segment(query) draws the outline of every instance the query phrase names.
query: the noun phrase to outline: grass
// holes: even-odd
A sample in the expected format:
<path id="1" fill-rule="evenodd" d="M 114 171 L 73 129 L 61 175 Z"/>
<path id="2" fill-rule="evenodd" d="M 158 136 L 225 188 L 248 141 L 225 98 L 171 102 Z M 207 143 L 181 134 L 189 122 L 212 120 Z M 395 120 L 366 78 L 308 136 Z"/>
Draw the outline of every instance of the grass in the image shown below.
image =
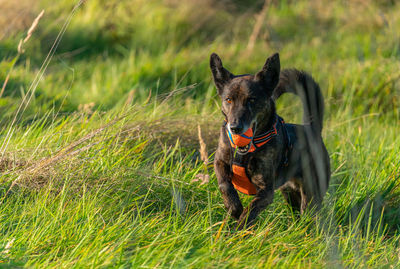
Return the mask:
<path id="1" fill-rule="evenodd" d="M 75 4 L 70 1 L 24 0 L 18 5 L 4 5 L 0 23 L 0 60 L 0 85 L 10 76 L 0 101 L 0 140 L 1 148 L 0 171 L 0 265 L 6 267 L 194 267 L 232 267 L 356 268 L 363 267 L 400 268 L 400 167 L 399 56 L 399 5 L 390 1 L 334 2 L 284 1 L 270 5 L 253 50 L 246 49 L 257 17 L 264 1 L 226 1 L 223 5 L 215 1 L 117 1 L 87 0 L 75 13 L 55 53 L 29 102 L 23 102 L 52 44 Z M 296 67 L 310 72 L 320 84 L 325 98 L 326 113 L 323 134 L 331 159 L 332 180 L 321 211 L 314 216 L 310 212 L 300 218 L 292 213 L 278 191 L 273 202 L 259 217 L 254 229 L 237 233 L 223 206 L 212 165 L 207 166 L 211 182 L 202 185 L 194 179 L 206 170 L 200 158 L 197 128 L 199 124 L 212 163 L 222 117 L 219 111 L 219 102 L 208 68 L 208 58 L 212 51 L 219 53 L 228 69 L 235 73 L 256 72 L 270 54 L 279 50 L 283 67 Z M 294 96 L 284 96 L 278 103 L 278 112 L 289 122 L 301 122 L 301 104 Z M 19 57 L 17 47 L 33 20 L 43 8 L 46 12 Z M 15 21 L 15 14 L 23 14 L 20 21 Z M 251 198 L 242 195 L 243 202 L 248 203 Z M 22 103 L 27 109 L 16 113 Z"/>

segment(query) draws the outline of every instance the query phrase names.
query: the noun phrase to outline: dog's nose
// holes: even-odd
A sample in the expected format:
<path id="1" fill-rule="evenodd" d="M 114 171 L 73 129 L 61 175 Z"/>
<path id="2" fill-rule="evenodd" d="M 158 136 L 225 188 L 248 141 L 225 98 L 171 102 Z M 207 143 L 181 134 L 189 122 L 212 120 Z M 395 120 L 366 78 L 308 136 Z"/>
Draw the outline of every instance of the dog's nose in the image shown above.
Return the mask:
<path id="1" fill-rule="evenodd" d="M 243 126 L 240 124 L 236 124 L 238 125 L 230 125 L 230 130 L 231 128 L 232 133 L 237 134 L 241 134 L 243 130 Z"/>

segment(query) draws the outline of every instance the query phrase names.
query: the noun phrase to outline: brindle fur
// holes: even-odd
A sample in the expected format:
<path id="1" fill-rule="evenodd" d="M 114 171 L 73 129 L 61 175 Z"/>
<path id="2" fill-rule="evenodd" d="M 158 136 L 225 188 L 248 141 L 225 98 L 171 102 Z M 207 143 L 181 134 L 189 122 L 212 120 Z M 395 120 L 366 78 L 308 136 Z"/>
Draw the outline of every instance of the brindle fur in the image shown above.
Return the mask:
<path id="1" fill-rule="evenodd" d="M 322 139 L 321 135 L 323 115 L 323 99 L 318 84 L 307 73 L 292 69 L 280 70 L 280 61 L 277 53 L 268 58 L 263 68 L 255 75 L 243 75 L 235 76 L 225 69 L 219 56 L 213 53 L 210 58 L 210 64 L 215 84 L 222 101 L 222 112 L 232 132 L 239 134 L 244 132 L 251 127 L 255 127 L 255 135 L 259 135 L 272 127 L 276 118 L 275 101 L 283 93 L 290 92 L 298 95 L 302 99 L 304 110 L 304 125 L 290 125 L 290 130 L 296 134 L 297 138 L 288 156 L 288 166 L 282 167 L 282 160 L 286 153 L 286 147 L 284 135 L 280 133 L 263 148 L 255 153 L 250 157 L 247 169 L 250 179 L 257 189 L 257 194 L 245 210 L 232 183 L 230 144 L 224 127 L 221 128 L 219 141 L 214 163 L 216 175 L 225 206 L 232 217 L 238 220 L 238 228 L 241 229 L 252 224 L 259 213 L 267 207 L 273 201 L 274 191 L 279 188 L 292 208 L 303 213 L 307 206 L 319 208 L 329 184 L 330 174 L 329 156 Z"/>

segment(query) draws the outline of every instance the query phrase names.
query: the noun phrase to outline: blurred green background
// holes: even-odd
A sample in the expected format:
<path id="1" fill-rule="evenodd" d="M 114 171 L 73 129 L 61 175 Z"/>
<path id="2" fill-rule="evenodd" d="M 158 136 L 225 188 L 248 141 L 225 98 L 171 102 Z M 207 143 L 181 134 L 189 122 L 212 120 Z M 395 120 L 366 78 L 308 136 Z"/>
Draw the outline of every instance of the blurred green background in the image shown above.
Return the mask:
<path id="1" fill-rule="evenodd" d="M 128 97 L 131 91 L 134 101 L 146 99 L 150 90 L 154 93 L 164 93 L 188 85 L 196 84 L 196 88 L 186 93 L 183 97 L 210 100 L 210 96 L 215 96 L 208 68 L 208 57 L 213 50 L 221 55 L 225 65 L 235 73 L 249 73 L 257 71 L 272 52 L 280 51 L 283 68 L 296 67 L 311 72 L 321 84 L 328 104 L 327 108 L 335 111 L 350 103 L 347 107 L 352 113 L 361 114 L 369 111 L 388 112 L 398 116 L 399 97 L 399 33 L 400 19 L 398 15 L 399 8 L 394 1 L 271 1 L 271 5 L 263 11 L 262 23 L 253 48 L 249 49 L 249 40 L 265 1 L 191 1 L 108 1 L 92 0 L 86 2 L 78 9 L 66 31 L 48 68 L 35 93 L 35 99 L 28 114 L 46 111 L 51 106 L 55 106 L 65 112 L 75 111 L 82 104 L 91 103 L 108 110 Z M 17 3 L 2 0 L 2 13 L 0 19 L 0 71 L 0 80 L 4 81 L 11 61 L 17 53 L 18 42 L 39 12 L 45 8 L 45 14 L 34 34 L 25 47 L 25 52 L 19 60 L 2 97 L 1 106 L 2 114 L 8 113 L 28 88 L 75 3 L 71 1 L 36 1 L 22 0 Z"/>

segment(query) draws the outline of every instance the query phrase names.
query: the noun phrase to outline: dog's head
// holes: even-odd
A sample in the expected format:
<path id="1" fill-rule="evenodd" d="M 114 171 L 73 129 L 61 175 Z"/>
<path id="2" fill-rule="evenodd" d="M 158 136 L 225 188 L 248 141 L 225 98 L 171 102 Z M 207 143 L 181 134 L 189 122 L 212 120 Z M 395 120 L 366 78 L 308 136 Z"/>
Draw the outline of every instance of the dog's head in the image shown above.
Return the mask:
<path id="1" fill-rule="evenodd" d="M 241 134 L 256 124 L 258 119 L 264 115 L 266 111 L 270 111 L 269 107 L 271 103 L 270 99 L 274 89 L 277 85 L 279 81 L 280 67 L 279 53 L 276 53 L 269 57 L 261 70 L 255 75 L 241 75 L 235 76 L 223 67 L 221 59 L 217 54 L 213 53 L 210 58 L 210 67 L 212 71 L 214 82 L 222 101 L 222 112 L 225 116 L 229 127 L 232 133 L 237 134 Z"/>

